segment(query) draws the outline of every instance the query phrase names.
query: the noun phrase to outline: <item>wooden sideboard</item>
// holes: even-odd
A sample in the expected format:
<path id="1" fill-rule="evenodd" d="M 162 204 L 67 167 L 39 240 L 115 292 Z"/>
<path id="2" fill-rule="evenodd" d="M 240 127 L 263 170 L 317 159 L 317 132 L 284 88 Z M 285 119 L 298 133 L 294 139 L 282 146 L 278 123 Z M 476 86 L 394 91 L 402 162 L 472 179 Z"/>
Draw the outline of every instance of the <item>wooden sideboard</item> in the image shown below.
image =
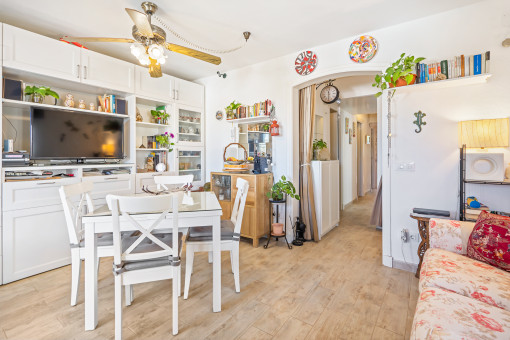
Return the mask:
<path id="1" fill-rule="evenodd" d="M 249 184 L 249 189 L 246 202 L 241 230 L 241 236 L 252 239 L 254 247 L 258 247 L 260 237 L 268 235 L 270 227 L 269 224 L 269 201 L 266 194 L 270 189 L 273 183 L 273 177 L 272 173 L 260 174 L 236 174 L 221 172 L 211 172 L 211 187 L 218 198 L 223 211 L 222 219 L 230 219 L 232 208 L 237 193 L 236 184 L 237 179 L 240 178 L 247 180 Z"/>

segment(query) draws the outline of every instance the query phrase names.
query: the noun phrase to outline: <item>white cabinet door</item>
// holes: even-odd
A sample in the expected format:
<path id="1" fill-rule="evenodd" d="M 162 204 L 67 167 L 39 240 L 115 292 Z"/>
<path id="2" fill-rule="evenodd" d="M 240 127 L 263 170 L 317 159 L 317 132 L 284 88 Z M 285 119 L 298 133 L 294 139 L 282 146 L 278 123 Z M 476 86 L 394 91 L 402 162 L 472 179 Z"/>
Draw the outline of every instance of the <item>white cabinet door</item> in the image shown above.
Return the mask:
<path id="1" fill-rule="evenodd" d="M 175 108 L 175 118 L 177 129 L 177 141 L 180 146 L 204 146 L 204 113 L 203 108 L 193 107 L 176 103 Z"/>
<path id="2" fill-rule="evenodd" d="M 59 267 L 70 264 L 70 249 L 64 214 L 61 205 L 51 206 L 3 212 L 3 283 L 7 283 Z"/>
<path id="3" fill-rule="evenodd" d="M 204 86 L 199 84 L 184 80 L 175 78 L 175 98 L 176 102 L 181 104 L 186 105 L 202 108 L 204 105 Z"/>
<path id="4" fill-rule="evenodd" d="M 339 223 L 340 217 L 340 210 L 339 206 L 340 198 L 339 172 L 339 160 L 334 160 L 330 162 L 330 171 L 329 184 L 331 189 L 330 192 L 330 198 L 331 202 L 330 207 L 330 215 L 331 227 Z"/>
<path id="5" fill-rule="evenodd" d="M 135 192 L 134 186 L 135 178 L 134 174 L 120 174 L 116 175 L 94 176 L 87 176 L 83 177 L 82 182 L 92 182 L 94 183 L 91 195 L 93 199 L 103 199 L 109 194 L 121 195 L 124 194 L 134 194 Z"/>
<path id="6" fill-rule="evenodd" d="M 81 63 L 82 67 L 81 72 L 82 83 L 125 92 L 134 93 L 134 71 L 135 65 L 121 60 L 117 59 L 95 52 L 89 50 L 81 49 Z"/>
<path id="7" fill-rule="evenodd" d="M 173 99 L 172 82 L 174 78 L 164 73 L 162 77 L 156 78 L 151 77 L 148 71 L 148 69 L 140 66 L 135 66 L 135 94 L 162 101 L 169 102 Z"/>
<path id="8" fill-rule="evenodd" d="M 25 71 L 62 79 L 80 81 L 80 53 L 81 49 L 75 46 L 53 39 L 28 31 L 5 24 L 3 24 L 3 66 L 6 67 Z"/>
<path id="9" fill-rule="evenodd" d="M 204 147 L 179 147 L 175 152 L 177 151 L 177 167 L 179 175 L 188 175 L 192 174 L 194 176 L 194 180 L 193 185 L 202 185 L 206 182 L 205 179 L 204 152 Z"/>

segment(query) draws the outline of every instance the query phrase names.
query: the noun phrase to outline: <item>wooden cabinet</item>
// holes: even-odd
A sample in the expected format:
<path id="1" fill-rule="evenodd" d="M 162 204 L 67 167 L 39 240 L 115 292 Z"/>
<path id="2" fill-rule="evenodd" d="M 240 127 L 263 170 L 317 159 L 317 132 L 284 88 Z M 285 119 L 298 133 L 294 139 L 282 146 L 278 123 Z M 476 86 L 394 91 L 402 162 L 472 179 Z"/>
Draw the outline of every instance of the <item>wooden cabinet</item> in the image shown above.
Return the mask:
<path id="1" fill-rule="evenodd" d="M 246 202 L 241 229 L 241 236 L 252 239 L 254 248 L 258 246 L 260 237 L 268 235 L 269 231 L 269 202 L 266 194 L 271 188 L 273 181 L 273 177 L 271 173 L 255 175 L 253 174 L 232 174 L 220 172 L 211 172 L 211 186 L 218 198 L 223 211 L 222 219 L 230 219 L 232 208 L 237 193 L 236 184 L 237 179 L 240 178 L 247 180 L 249 184 L 249 189 Z"/>
<path id="2" fill-rule="evenodd" d="M 190 106 L 199 107 L 204 107 L 204 86 L 199 84 L 184 80 L 176 78 L 174 78 L 174 88 L 175 92 L 174 97 L 177 103 Z"/>
<path id="3" fill-rule="evenodd" d="M 65 265 L 70 264 L 70 251 L 68 234 L 64 215 L 61 204 L 42 207 L 4 212 L 3 217 L 3 283 L 7 283 Z"/>
<path id="4" fill-rule="evenodd" d="M 3 66 L 8 68 L 19 69 L 28 72 L 32 72 L 37 74 L 69 80 L 80 81 L 80 55 L 81 49 L 75 46 L 6 24 L 3 24 Z"/>
<path id="5" fill-rule="evenodd" d="M 135 94 L 138 95 L 163 101 L 168 102 L 172 99 L 174 95 L 173 88 L 173 77 L 165 74 L 159 78 L 154 78 L 149 75 L 148 69 L 140 66 L 135 66 Z"/>
<path id="6" fill-rule="evenodd" d="M 134 93 L 134 71 L 135 65 L 121 60 L 117 59 L 92 51 L 84 49 L 81 49 L 81 79 L 82 83 L 109 89 L 114 89 L 125 92 Z"/>
<path id="7" fill-rule="evenodd" d="M 339 197 L 340 199 L 339 172 L 339 160 L 334 160 L 330 161 L 312 161 L 312 171 L 314 190 L 315 207 L 319 236 L 320 239 L 335 226 L 339 223 L 340 218 Z"/>

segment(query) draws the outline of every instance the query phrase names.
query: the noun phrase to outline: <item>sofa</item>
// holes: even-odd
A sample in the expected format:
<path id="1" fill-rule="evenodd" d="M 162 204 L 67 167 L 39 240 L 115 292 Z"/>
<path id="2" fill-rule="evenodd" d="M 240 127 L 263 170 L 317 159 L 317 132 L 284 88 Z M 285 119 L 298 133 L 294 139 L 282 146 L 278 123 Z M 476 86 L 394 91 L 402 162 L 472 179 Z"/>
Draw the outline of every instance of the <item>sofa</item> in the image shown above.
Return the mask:
<path id="1" fill-rule="evenodd" d="M 501 339 L 510 340 L 510 273 L 482 262 L 466 257 L 468 240 L 475 223 L 436 219 L 430 219 L 429 224 L 429 248 L 425 254 L 420 272 L 419 287 L 419 297 L 413 321 L 410 339 L 416 340 L 427 339 Z"/>

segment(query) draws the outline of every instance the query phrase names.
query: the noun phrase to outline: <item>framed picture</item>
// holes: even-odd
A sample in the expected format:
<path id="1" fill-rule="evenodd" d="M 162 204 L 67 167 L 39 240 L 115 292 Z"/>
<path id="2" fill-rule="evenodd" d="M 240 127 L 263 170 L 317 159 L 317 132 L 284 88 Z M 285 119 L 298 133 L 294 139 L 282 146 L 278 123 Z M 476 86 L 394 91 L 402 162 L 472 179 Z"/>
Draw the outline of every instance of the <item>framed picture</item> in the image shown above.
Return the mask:
<path id="1" fill-rule="evenodd" d="M 366 135 L 366 143 L 367 145 L 371 144 L 371 136 L 370 135 Z"/>
<path id="2" fill-rule="evenodd" d="M 349 119 L 347 116 L 345 119 L 345 134 L 348 134 L 349 132 Z"/>
<path id="3" fill-rule="evenodd" d="M 352 132 L 352 136 L 355 137 L 356 135 L 356 131 L 355 133 L 356 129 L 356 123 L 357 122 L 353 121 Z"/>
<path id="4" fill-rule="evenodd" d="M 352 144 L 353 132 L 353 130 L 351 129 L 349 129 L 349 144 Z"/>

